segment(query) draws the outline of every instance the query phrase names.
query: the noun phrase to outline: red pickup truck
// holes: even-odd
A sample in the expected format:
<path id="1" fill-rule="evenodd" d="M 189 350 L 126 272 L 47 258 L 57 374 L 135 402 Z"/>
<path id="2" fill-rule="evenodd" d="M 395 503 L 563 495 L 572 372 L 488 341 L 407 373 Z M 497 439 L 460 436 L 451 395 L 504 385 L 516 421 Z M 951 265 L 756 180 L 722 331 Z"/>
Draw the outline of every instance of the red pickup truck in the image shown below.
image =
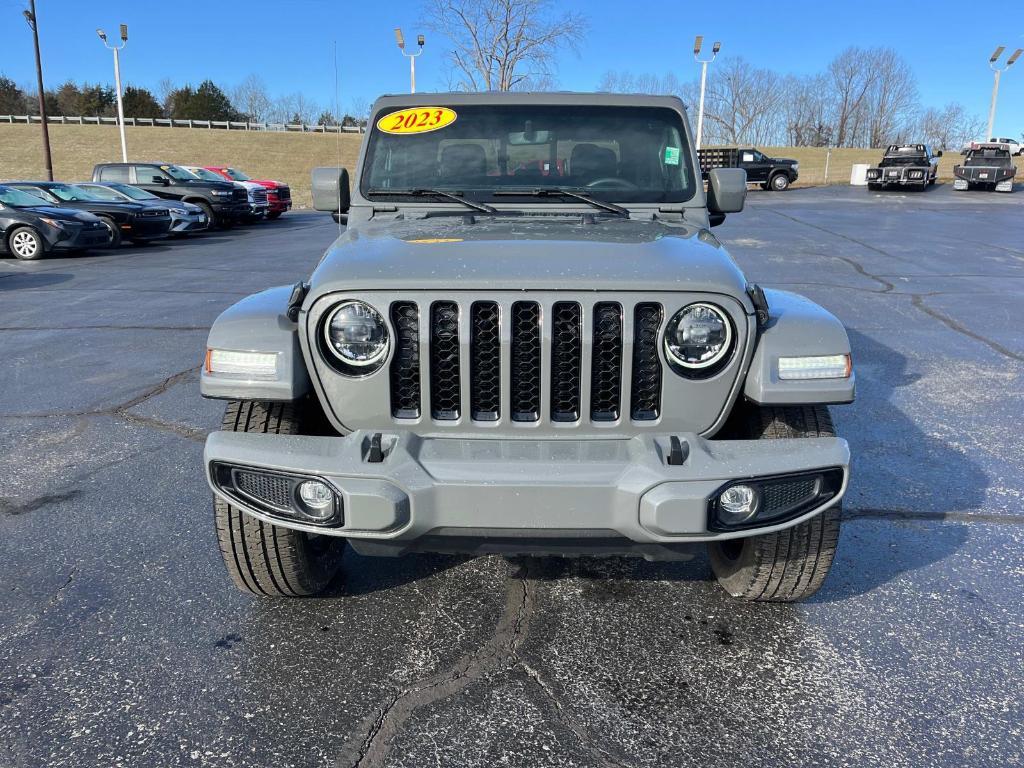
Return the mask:
<path id="1" fill-rule="evenodd" d="M 275 219 L 291 208 L 292 204 L 289 185 L 282 182 L 270 180 L 253 179 L 244 173 L 228 166 L 206 166 L 205 168 L 222 176 L 227 180 L 240 182 L 251 181 L 266 188 L 269 204 L 268 219 Z"/>

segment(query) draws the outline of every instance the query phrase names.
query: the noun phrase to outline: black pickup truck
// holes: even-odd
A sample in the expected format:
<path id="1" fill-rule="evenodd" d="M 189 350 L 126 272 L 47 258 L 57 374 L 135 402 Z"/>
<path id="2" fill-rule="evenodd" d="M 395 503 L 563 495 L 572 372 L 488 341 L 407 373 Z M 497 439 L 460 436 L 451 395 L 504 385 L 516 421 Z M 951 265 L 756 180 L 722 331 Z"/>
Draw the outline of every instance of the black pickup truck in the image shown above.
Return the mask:
<path id="1" fill-rule="evenodd" d="M 707 179 L 709 170 L 720 168 L 741 168 L 747 171 L 747 184 L 759 184 L 762 189 L 780 191 L 784 190 L 797 180 L 799 166 L 798 161 L 793 159 L 768 157 L 755 148 L 712 148 L 697 150 L 703 178 Z"/>
<path id="2" fill-rule="evenodd" d="M 867 169 L 866 179 L 869 190 L 879 190 L 891 187 L 897 187 L 924 190 L 930 185 L 934 184 L 937 178 L 938 158 L 942 156 L 942 151 L 934 152 L 927 144 L 908 144 L 904 145 L 889 145 L 878 165 Z"/>
<path id="3" fill-rule="evenodd" d="M 214 181 L 200 179 L 182 167 L 166 163 L 135 162 L 98 164 L 94 168 L 92 182 L 118 182 L 132 184 L 163 198 L 192 203 L 203 209 L 208 221 L 222 226 L 232 224 L 245 219 L 249 216 L 248 196 L 244 187 L 228 181 Z"/>
<path id="4" fill-rule="evenodd" d="M 1013 164 L 1009 147 L 1003 143 L 977 143 L 972 145 L 963 163 L 954 167 L 954 190 L 964 190 L 978 188 L 992 190 L 999 192 L 1012 192 L 1017 168 Z"/>

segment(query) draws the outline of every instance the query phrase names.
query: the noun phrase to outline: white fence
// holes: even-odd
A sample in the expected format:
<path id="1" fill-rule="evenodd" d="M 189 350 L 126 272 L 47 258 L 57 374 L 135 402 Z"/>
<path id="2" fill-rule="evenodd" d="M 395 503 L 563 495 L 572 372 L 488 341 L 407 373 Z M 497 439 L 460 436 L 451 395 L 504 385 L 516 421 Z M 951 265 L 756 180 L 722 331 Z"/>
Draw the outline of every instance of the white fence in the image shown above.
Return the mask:
<path id="1" fill-rule="evenodd" d="M 266 123 L 156 118 L 139 118 L 125 117 L 125 125 L 131 126 L 185 128 L 194 129 L 258 131 L 275 132 L 336 133 L 361 133 L 366 129 L 358 126 L 312 125 L 298 123 Z M 47 116 L 47 124 L 92 125 L 117 125 L 117 117 L 81 116 Z M 38 115 L 0 115 L 0 124 L 38 124 L 42 121 Z"/>

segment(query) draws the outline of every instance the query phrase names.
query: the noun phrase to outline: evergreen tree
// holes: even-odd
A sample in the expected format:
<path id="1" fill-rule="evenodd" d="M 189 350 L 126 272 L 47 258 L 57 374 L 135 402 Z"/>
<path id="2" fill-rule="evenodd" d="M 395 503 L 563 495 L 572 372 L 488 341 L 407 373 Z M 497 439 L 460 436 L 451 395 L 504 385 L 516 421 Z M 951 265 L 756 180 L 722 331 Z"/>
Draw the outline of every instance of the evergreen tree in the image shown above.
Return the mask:
<path id="1" fill-rule="evenodd" d="M 153 118 L 162 116 L 163 110 L 153 93 L 147 89 L 128 85 L 125 89 L 122 97 L 124 117 L 132 117 Z"/>
<path id="2" fill-rule="evenodd" d="M 26 110 L 26 94 L 18 88 L 14 81 L 4 76 L 0 76 L 0 114 L 24 114 Z"/>

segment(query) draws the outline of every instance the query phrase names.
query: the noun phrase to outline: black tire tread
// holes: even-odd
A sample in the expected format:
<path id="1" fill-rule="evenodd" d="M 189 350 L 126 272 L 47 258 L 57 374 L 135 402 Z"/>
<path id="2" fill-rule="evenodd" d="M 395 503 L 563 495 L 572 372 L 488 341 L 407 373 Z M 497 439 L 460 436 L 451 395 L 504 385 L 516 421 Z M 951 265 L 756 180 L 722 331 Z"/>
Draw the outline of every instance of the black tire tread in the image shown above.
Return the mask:
<path id="1" fill-rule="evenodd" d="M 753 536 L 743 540 L 741 553 L 735 560 L 728 558 L 718 544 L 710 544 L 709 551 L 712 567 L 722 586 L 734 597 L 750 601 L 792 602 L 804 599 L 814 594 L 823 584 L 829 572 L 836 553 L 840 531 L 841 504 L 837 504 L 803 523 L 778 532 Z M 826 406 L 796 406 L 792 407 L 761 407 L 754 413 L 750 423 L 752 439 L 785 439 L 807 437 L 835 436 L 835 431 L 830 414 Z"/>
<path id="2" fill-rule="evenodd" d="M 214 496 L 214 515 L 219 547 L 230 578 L 239 590 L 260 596 L 283 597 L 299 597 L 315 595 L 323 589 L 331 579 L 336 568 L 318 563 L 310 550 L 308 536 L 301 532 L 264 522 Z M 300 419 L 293 404 L 249 401 L 230 401 L 227 406 L 221 428 L 228 431 L 284 434 L 299 434 Z M 335 551 L 341 549 L 345 542 L 339 539 L 333 542 Z"/>

